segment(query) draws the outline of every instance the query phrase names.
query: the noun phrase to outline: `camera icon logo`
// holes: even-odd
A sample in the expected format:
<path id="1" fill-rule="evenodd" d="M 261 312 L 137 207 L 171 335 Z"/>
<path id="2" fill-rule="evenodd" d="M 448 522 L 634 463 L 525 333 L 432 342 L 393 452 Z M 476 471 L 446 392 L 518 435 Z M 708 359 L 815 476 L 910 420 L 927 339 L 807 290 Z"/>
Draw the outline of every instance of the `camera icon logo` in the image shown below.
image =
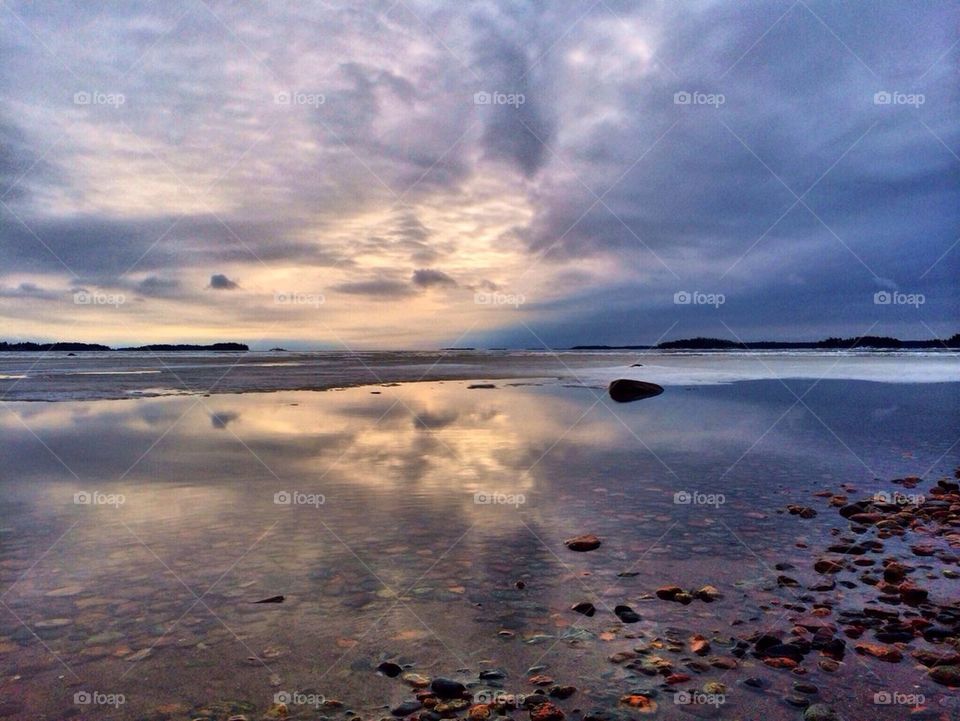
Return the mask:
<path id="1" fill-rule="evenodd" d="M 492 94 L 486 91 L 480 91 L 475 93 L 473 97 L 475 105 L 487 105 L 491 104 L 492 100 Z"/>
<path id="2" fill-rule="evenodd" d="M 93 699 L 92 694 L 86 691 L 79 691 L 74 693 L 73 698 L 73 703 L 79 705 L 87 705 L 92 703 Z"/>
<path id="3" fill-rule="evenodd" d="M 874 294 L 874 303 L 878 305 L 887 305 L 891 304 L 892 300 L 892 294 L 886 291 L 879 291 Z"/>
<path id="4" fill-rule="evenodd" d="M 92 502 L 92 493 L 85 491 L 81 491 L 83 492 L 78 492 L 73 495 L 73 500 L 75 505 L 90 505 Z"/>
<path id="5" fill-rule="evenodd" d="M 892 103 L 892 94 L 887 91 L 877 91 L 873 97 L 873 101 L 875 105 L 888 105 Z"/>
<path id="6" fill-rule="evenodd" d="M 680 691 L 675 694 L 674 699 L 674 703 L 678 705 L 688 705 L 692 703 L 692 697 L 689 691 Z"/>
<path id="7" fill-rule="evenodd" d="M 679 291 L 674 294 L 673 299 L 675 304 L 690 304 L 692 301 L 692 296 L 689 292 L 685 291 Z"/>
<path id="8" fill-rule="evenodd" d="M 281 491 L 274 494 L 274 503 L 278 505 L 291 505 L 293 501 L 292 494 L 287 491 Z"/>
<path id="9" fill-rule="evenodd" d="M 893 697 L 891 693 L 887 691 L 880 691 L 874 694 L 874 703 L 878 705 L 889 705 L 893 703 Z"/>
<path id="10" fill-rule="evenodd" d="M 274 94 L 274 100 L 275 104 L 282 105 L 291 105 L 291 93 L 287 92 L 279 92 Z"/>
<path id="11" fill-rule="evenodd" d="M 292 696 L 289 692 L 285 691 L 281 691 L 274 694 L 273 700 L 275 704 L 290 704 L 292 701 Z"/>
<path id="12" fill-rule="evenodd" d="M 79 105 L 87 105 L 91 104 L 91 94 L 85 91 L 81 91 L 74 94 L 73 99 L 74 104 Z"/>
<path id="13" fill-rule="evenodd" d="M 686 91 L 680 91 L 675 93 L 674 94 L 674 104 L 679 105 L 687 105 L 691 104 L 692 100 L 692 94 Z"/>
<path id="14" fill-rule="evenodd" d="M 692 503 L 692 496 L 689 492 L 685 491 L 679 491 L 674 493 L 673 498 L 674 504 L 683 505 L 688 505 Z"/>

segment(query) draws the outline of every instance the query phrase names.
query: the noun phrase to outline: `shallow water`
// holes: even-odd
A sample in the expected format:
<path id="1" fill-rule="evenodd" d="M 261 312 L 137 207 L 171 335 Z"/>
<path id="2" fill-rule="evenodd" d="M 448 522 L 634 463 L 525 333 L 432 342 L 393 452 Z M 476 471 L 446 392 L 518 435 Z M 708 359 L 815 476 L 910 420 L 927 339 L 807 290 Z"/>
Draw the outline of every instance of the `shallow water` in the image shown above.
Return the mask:
<path id="1" fill-rule="evenodd" d="M 217 718 L 242 710 L 257 719 L 281 692 L 343 701 L 343 708 L 290 704 L 294 716 L 379 718 L 411 694 L 404 684 L 374 672 L 381 660 L 396 659 L 425 674 L 475 680 L 482 669 L 503 668 L 505 692 L 530 694 L 530 667 L 579 689 L 564 709 L 614 708 L 621 694 L 656 683 L 609 662 L 607 656 L 635 644 L 628 635 L 705 634 L 719 653 L 742 621 L 761 629 L 787 626 L 796 593 L 776 586 L 773 563 L 793 562 L 799 579 L 812 581 L 811 561 L 842 520 L 811 494 L 850 482 L 866 495 L 893 488 L 886 480 L 912 473 L 934 481 L 960 465 L 956 436 L 960 421 L 956 383 L 894 384 L 826 380 L 743 382 L 719 386 L 671 387 L 661 396 L 629 405 L 616 405 L 590 387 L 533 386 L 469 389 L 466 381 L 363 387 L 327 393 L 292 392 L 47 403 L 4 403 L 0 409 L 3 497 L 0 509 L 0 717 L 60 718 L 80 712 L 98 718 L 194 718 L 206 707 Z M 820 686 L 819 698 L 853 719 L 904 719 L 906 708 L 873 704 L 875 692 L 924 693 L 929 709 L 953 713 L 952 698 L 908 663 L 893 665 L 849 655 L 835 675 L 813 667 L 804 679 Z M 782 703 L 796 677 L 747 657 L 736 670 L 714 669 L 694 677 L 695 687 L 716 679 L 728 687 L 722 707 L 687 708 L 663 696 L 658 718 L 799 718 L 800 712 Z M 642 597 L 668 582 L 691 588 L 710 583 L 725 593 L 718 603 L 682 606 Z M 580 554 L 564 548 L 564 538 L 594 532 L 605 541 L 598 551 Z M 624 602 L 640 613 L 643 621 L 625 627 L 609 610 Z M 788 502 L 815 506 L 820 514 L 809 521 L 781 513 Z M 596 603 L 597 615 L 589 619 L 568 610 L 580 600 Z M 751 675 L 770 680 L 766 692 L 751 691 L 739 682 Z M 928 583 L 932 595 L 952 593 L 942 578 Z M 251 604 L 282 593 L 283 604 Z"/>
<path id="2" fill-rule="evenodd" d="M 555 351 L 547 348 L 541 350 L 351 351 L 221 353 L 217 352 L 162 352 L 0 353 L 0 400 L 27 400 L 40 401 L 118 399 L 171 395 L 331 389 L 374 383 L 477 379 L 537 379 L 586 386 L 602 391 L 614 378 L 635 377 L 667 386 L 704 385 L 763 379 L 836 379 L 887 382 L 960 382 L 960 352 L 943 349 L 924 351 L 731 351 L 711 352 L 642 350 L 630 351 Z"/>

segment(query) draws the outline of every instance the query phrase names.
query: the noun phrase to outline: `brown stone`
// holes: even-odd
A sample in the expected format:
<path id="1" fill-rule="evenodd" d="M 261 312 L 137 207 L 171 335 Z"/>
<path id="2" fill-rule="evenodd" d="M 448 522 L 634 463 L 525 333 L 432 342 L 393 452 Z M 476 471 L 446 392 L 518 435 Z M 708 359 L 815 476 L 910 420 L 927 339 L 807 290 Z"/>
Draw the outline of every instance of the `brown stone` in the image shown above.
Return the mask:
<path id="1" fill-rule="evenodd" d="M 601 541 L 595 534 L 584 534 L 568 539 L 563 543 L 571 550 L 579 552 L 586 552 L 594 550 L 600 547 Z"/>
<path id="2" fill-rule="evenodd" d="M 531 721 L 563 721 L 565 715 L 561 709 L 549 702 L 544 702 L 530 709 L 529 714 Z"/>
<path id="3" fill-rule="evenodd" d="M 856 644 L 855 649 L 858 653 L 871 656 L 887 662 L 896 663 L 900 661 L 903 656 L 901 651 L 894 647 L 871 643 L 864 642 Z"/>

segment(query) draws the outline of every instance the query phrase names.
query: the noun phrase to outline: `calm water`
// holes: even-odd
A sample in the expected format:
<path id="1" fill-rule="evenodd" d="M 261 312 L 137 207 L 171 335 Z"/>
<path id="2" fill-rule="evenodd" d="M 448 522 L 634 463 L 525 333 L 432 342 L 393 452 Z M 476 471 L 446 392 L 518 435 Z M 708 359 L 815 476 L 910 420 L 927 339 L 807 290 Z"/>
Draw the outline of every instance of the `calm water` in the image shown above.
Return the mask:
<path id="1" fill-rule="evenodd" d="M 705 634 L 719 651 L 741 621 L 783 628 L 791 595 L 773 585 L 775 562 L 793 561 L 806 581 L 814 549 L 824 547 L 840 518 L 811 494 L 850 482 L 865 495 L 892 487 L 885 481 L 911 473 L 933 480 L 960 466 L 957 384 L 888 384 L 828 380 L 743 382 L 724 386 L 672 387 L 659 397 L 623 407 L 587 388 L 498 385 L 490 391 L 451 381 L 333 391 L 2 404 L 0 539 L 0 717 L 193 718 L 206 709 L 216 719 L 241 710 L 258 719 L 279 691 L 341 700 L 344 707 L 289 706 L 296 717 L 377 718 L 411 695 L 402 682 L 375 673 L 381 660 L 396 659 L 429 676 L 443 675 L 469 681 L 482 669 L 502 668 L 507 692 L 530 693 L 530 667 L 579 689 L 564 709 L 614 708 L 621 694 L 654 683 L 606 660 L 632 643 L 627 635 Z M 931 709 L 950 709 L 948 696 L 905 662 L 897 666 L 849 657 L 836 675 L 822 674 L 813 663 L 806 679 L 820 686 L 820 698 L 854 719 L 901 719 L 907 712 L 870 703 L 876 690 L 923 691 Z M 729 688 L 717 718 L 799 718 L 781 699 L 796 678 L 747 658 L 739 669 L 697 674 L 695 684 L 717 679 Z M 691 588 L 713 583 L 726 595 L 722 602 L 684 606 L 641 598 L 668 582 Z M 579 555 L 563 547 L 563 539 L 589 531 L 605 539 L 598 551 Z M 789 503 L 813 505 L 820 514 L 810 521 L 777 512 Z M 608 610 L 623 602 L 644 618 L 627 628 Z M 658 718 L 688 718 L 691 710 L 663 700 Z M 746 676 L 761 676 L 772 684 L 761 694 L 740 685 Z M 568 611 L 578 601 L 594 601 L 598 613 L 590 619 Z M 74 699 L 86 691 L 103 703 L 95 706 Z M 250 603 L 282 593 L 283 604 Z M 683 491 L 702 503 L 675 503 Z M 932 580 L 931 593 L 951 591 Z"/>

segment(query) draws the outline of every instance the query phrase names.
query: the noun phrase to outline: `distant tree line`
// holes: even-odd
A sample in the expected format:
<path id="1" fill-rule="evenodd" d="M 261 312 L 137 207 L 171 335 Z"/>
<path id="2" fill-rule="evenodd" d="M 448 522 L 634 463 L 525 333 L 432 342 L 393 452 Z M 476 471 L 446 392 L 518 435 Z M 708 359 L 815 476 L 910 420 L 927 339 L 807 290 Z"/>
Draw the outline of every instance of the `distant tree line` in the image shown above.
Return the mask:
<path id="1" fill-rule="evenodd" d="M 156 351 L 160 352 L 181 351 L 248 351 L 249 347 L 245 344 L 228 342 L 205 345 L 181 344 L 155 344 L 133 347 L 112 348 L 106 345 L 74 342 L 39 343 L 31 342 L 8 342 L 0 341 L 0 352 L 52 352 L 56 351 L 73 352 L 108 351 Z"/>
<path id="2" fill-rule="evenodd" d="M 913 349 L 960 348 L 960 332 L 947 339 L 915 340 L 901 340 L 893 337 L 873 336 L 866 336 L 850 338 L 832 337 L 817 341 L 768 341 L 742 342 L 725 339 L 700 337 L 662 342 L 655 346 L 643 345 L 626 345 L 620 346 L 598 345 L 576 345 L 571 350 L 639 350 L 656 348 L 662 350 L 762 350 L 791 349 L 854 349 L 858 348 L 885 349 Z"/>

